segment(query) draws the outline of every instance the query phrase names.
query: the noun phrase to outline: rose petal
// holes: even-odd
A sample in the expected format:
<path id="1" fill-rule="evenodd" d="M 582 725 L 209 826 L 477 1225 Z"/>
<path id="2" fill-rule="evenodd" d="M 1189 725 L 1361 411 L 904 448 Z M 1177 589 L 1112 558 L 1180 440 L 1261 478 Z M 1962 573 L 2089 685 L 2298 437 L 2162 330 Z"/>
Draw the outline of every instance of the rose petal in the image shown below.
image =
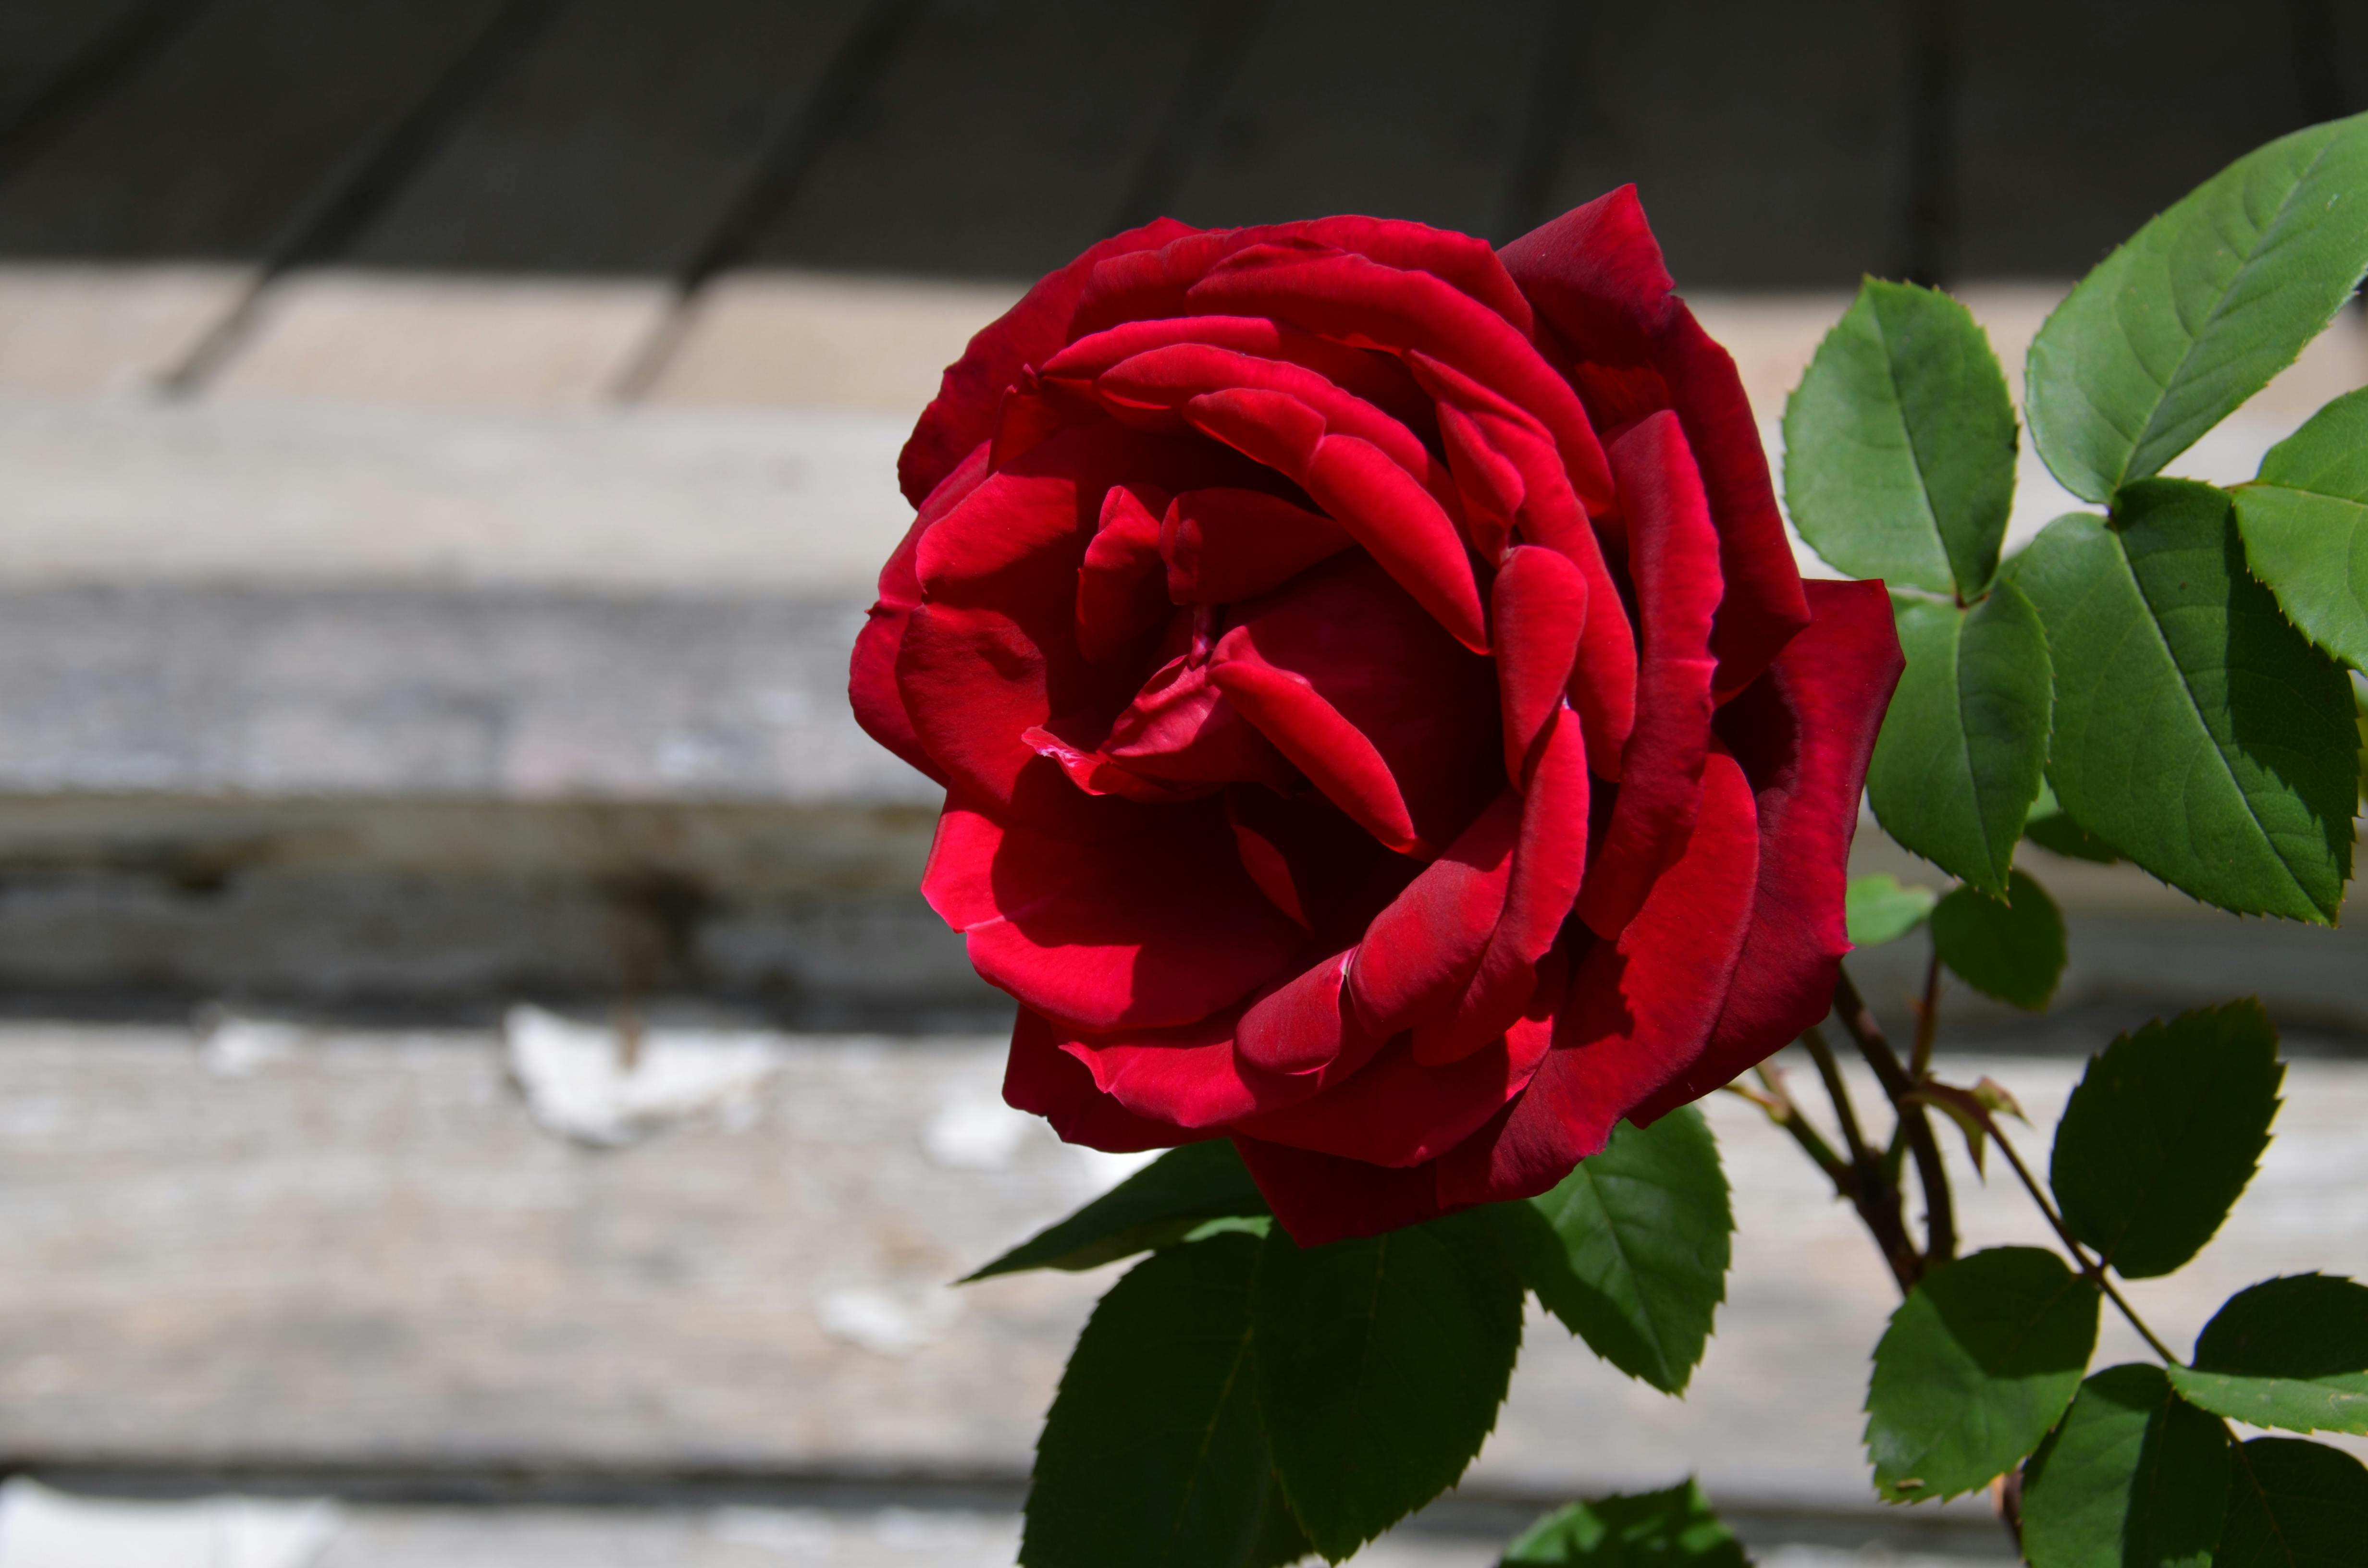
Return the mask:
<path id="1" fill-rule="evenodd" d="M 1587 581 L 1565 556 L 1540 546 L 1520 546 L 1508 552 L 1491 589 L 1507 777 L 1519 788 L 1524 788 L 1548 722 L 1562 704 L 1575 665 L 1589 602 Z"/>
<path id="2" fill-rule="evenodd" d="M 1149 487 L 1117 484 L 1106 492 L 1098 529 L 1087 545 L 1078 572 L 1075 631 L 1079 651 L 1092 663 L 1108 663 L 1131 652 L 1138 653 L 1167 625 L 1171 607 L 1166 594 L 1164 562 L 1160 554 L 1161 519 L 1170 498 Z"/>
<path id="3" fill-rule="evenodd" d="M 1087 846 L 1025 825 L 1002 823 L 955 792 L 942 813 L 921 889 L 934 909 L 966 937 L 972 962 L 983 977 L 1033 1008 L 1088 1030 L 1175 1026 L 1207 1018 L 1285 971 L 1305 939 L 1303 932 L 1259 894 L 1240 864 L 1222 806 L 1213 801 L 1154 809 L 1132 808 L 1134 832 Z"/>
<path id="4" fill-rule="evenodd" d="M 1351 991 L 1361 1023 L 1372 1034 L 1392 1036 L 1448 1006 L 1469 982 L 1504 909 L 1522 816 L 1522 797 L 1508 790 L 1374 918 L 1357 951 L 1350 971 Z"/>
<path id="5" fill-rule="evenodd" d="M 1167 1122 L 1138 1116 L 1099 1090 L 1087 1068 L 1054 1045 L 1053 1025 L 1024 1006 L 1019 1011 L 1008 1060 L 1003 1093 L 1007 1105 L 1045 1117 L 1063 1141 L 1112 1153 L 1130 1153 L 1173 1147 L 1211 1134 L 1189 1131 Z"/>
<path id="6" fill-rule="evenodd" d="M 1023 366 L 1045 360 L 1068 340 L 1070 321 L 1097 266 L 1113 256 L 1162 246 L 1196 231 L 1163 217 L 1094 245 L 1070 264 L 1041 279 L 1016 306 L 972 337 L 962 358 L 945 370 L 939 393 L 924 412 L 897 460 L 900 485 L 907 500 L 917 506 L 970 452 L 991 437 L 999 415 L 1001 396 Z"/>
<path id="7" fill-rule="evenodd" d="M 1349 551 L 1313 568 L 1270 596 L 1238 607 L 1239 622 L 1219 641 L 1211 676 L 1228 698 L 1324 793 L 1378 838 L 1403 852 L 1426 854 L 1453 839 L 1501 786 L 1494 666 L 1461 648 L 1368 555 Z"/>
<path id="8" fill-rule="evenodd" d="M 1748 935 L 1710 1046 L 1686 1070 L 1629 1114 L 1641 1125 L 1713 1090 L 1759 1062 L 1824 1017 L 1828 1009 L 1840 959 L 1849 948 L 1843 912 L 1848 860 L 1868 760 L 1902 663 L 1886 594 L 1878 582 L 1807 584 L 1813 624 L 1785 647 L 1765 676 L 1720 711 L 1718 729 L 1755 789 L 1760 840 L 1758 883 Z"/>
<path id="9" fill-rule="evenodd" d="M 1185 492 L 1171 502 L 1162 524 L 1161 550 L 1167 563 L 1167 594 L 1177 604 L 1223 604 L 1250 598 L 1272 590 L 1312 565 L 1351 545 L 1349 536 L 1331 518 L 1258 491 L 1214 487 Z"/>
<path id="10" fill-rule="evenodd" d="M 1704 1050 L 1727 993 L 1743 945 L 1757 876 L 1758 834 L 1750 788 L 1734 759 L 1714 753 L 1705 771 L 1702 811 L 1683 857 L 1666 872 L 1617 942 L 1596 941 L 1580 956 L 1550 1051 L 1512 1111 L 1488 1139 L 1473 1138 L 1444 1157 L 1440 1174 L 1441 1198 L 1450 1202 L 1488 1201 L 1541 1191 L 1567 1174 L 1578 1160 L 1601 1149 L 1619 1119 L 1676 1076 Z"/>
<path id="11" fill-rule="evenodd" d="M 1431 421 L 1431 402 L 1395 357 L 1352 347 L 1261 316 L 1187 316 L 1126 322 L 1077 339 L 1043 364 L 1042 374 L 1046 380 L 1084 388 L 1115 365 L 1148 350 L 1185 343 L 1198 343 L 1304 367 L 1421 434 Z"/>
<path id="12" fill-rule="evenodd" d="M 1611 457 L 1629 520 L 1630 562 L 1643 636 L 1637 680 L 1636 725 L 1622 754 L 1620 788 L 1603 843 L 1595 857 L 1577 904 L 1579 915 L 1600 937 L 1615 937 L 1643 903 L 1656 875 L 1680 852 L 1693 828 L 1709 739 L 1714 664 L 1709 650 L 1721 592 L 1719 540 L 1680 426 L 1674 415 L 1665 411 L 1651 415 L 1612 442 Z"/>
<path id="13" fill-rule="evenodd" d="M 1572 372 L 1584 396 L 1590 392 L 1589 368 L 1641 372 L 1622 407 L 1588 409 L 1608 427 L 1663 406 L 1675 410 L 1697 460 L 1719 535 L 1725 590 L 1712 646 L 1720 663 L 1716 689 L 1724 697 L 1749 683 L 1810 617 L 1779 512 L 1758 426 L 1729 354 L 1710 338 L 1677 294 L 1633 187 L 1624 187 L 1562 216 L 1503 248 L 1500 257 L 1539 314 L 1576 356 Z"/>
<path id="14" fill-rule="evenodd" d="M 1235 1145 L 1279 1222 L 1301 1247 L 1313 1247 L 1335 1241 L 1374 1234 L 1434 1219 L 1445 1211 L 1438 1197 L 1434 1163 L 1395 1169 L 1236 1134 Z"/>

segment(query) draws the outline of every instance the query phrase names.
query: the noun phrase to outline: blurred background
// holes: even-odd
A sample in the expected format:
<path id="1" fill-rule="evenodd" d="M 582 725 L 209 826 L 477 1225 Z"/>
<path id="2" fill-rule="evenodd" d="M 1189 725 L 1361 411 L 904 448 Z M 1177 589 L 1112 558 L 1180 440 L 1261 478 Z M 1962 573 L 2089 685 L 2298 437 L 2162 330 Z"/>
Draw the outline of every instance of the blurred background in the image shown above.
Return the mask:
<path id="1" fill-rule="evenodd" d="M 1000 1006 L 915 893 L 934 792 L 860 736 L 844 709 L 845 658 L 879 564 L 906 526 L 893 457 L 945 363 L 1039 273 L 1157 213 L 1213 226 L 1358 210 L 1505 238 L 1634 180 L 1684 290 L 1736 358 L 1772 447 L 1782 398 L 1863 272 L 1949 284 L 1970 301 L 2011 369 L 2051 303 L 2119 238 L 2225 162 L 2280 132 L 2368 107 L 2368 6 L 2358 0 L 0 0 L 0 1565 L 982 1564 L 1009 1561 L 1036 1425 L 1102 1274 L 945 1283 L 1122 1176 L 1130 1162 L 1066 1148 L 998 1102 Z M 1541 1319 L 1500 1427 L 1466 1486 L 1359 1559 L 1380 1568 L 1474 1563 L 1551 1503 L 1698 1473 L 1769 1562 L 2005 1559 L 1984 1504 L 1877 1512 L 1856 1453 L 1862 1369 L 1892 1290 L 1873 1251 L 1748 1106 L 1716 1099 L 1744 1226 L 1722 1335 L 1687 1402 L 1627 1384 Z M 2130 872 L 2030 856 L 2071 916 L 2073 970 L 2044 1020 L 1952 993 L 1958 1071 L 2008 1080 L 2044 1132 L 2085 1052 L 2150 1012 L 2260 991 L 2298 1051 L 2284 1134 L 2231 1235 L 2145 1301 L 2186 1335 L 2226 1290 L 2282 1269 L 2368 1267 L 2368 951 L 2354 935 L 2218 917 Z M 2326 398 L 2368 381 L 2368 339 L 2350 309 L 2304 360 L 2173 471 L 2235 480 Z M 1877 1006 L 1903 1015 L 1922 938 L 1867 957 Z M 2041 1240 L 2011 1195 L 1975 1192 L 1975 1237 Z M 2026 456 L 2017 535 L 2071 505 Z M 1860 868 L 1919 873 L 1868 826 Z"/>

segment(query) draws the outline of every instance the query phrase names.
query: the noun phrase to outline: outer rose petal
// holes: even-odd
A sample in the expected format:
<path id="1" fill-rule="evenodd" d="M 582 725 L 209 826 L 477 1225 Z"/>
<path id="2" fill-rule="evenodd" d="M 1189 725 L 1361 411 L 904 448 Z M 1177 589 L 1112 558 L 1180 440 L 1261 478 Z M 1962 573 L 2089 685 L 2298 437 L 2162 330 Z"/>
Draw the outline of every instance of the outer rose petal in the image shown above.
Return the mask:
<path id="1" fill-rule="evenodd" d="M 1770 1056 L 1827 1013 L 1840 958 L 1849 949 L 1843 913 L 1848 858 L 1869 756 L 1902 664 L 1887 596 L 1879 582 L 1809 583 L 1813 624 L 1785 648 L 1769 672 L 1721 712 L 1717 727 L 1756 790 L 1760 845 L 1759 886 L 1745 947 L 1709 1048 L 1683 1073 L 1628 1114 L 1642 1126 L 1719 1086 Z"/>
<path id="2" fill-rule="evenodd" d="M 1748 685 L 1809 618 L 1798 572 L 1784 534 L 1756 422 L 1730 356 L 1706 334 L 1677 294 L 1633 187 L 1622 187 L 1504 246 L 1499 256 L 1542 317 L 1576 357 L 1575 377 L 1583 393 L 1589 390 L 1586 368 L 1601 365 L 1622 376 L 1623 407 L 1589 407 L 1604 425 L 1623 422 L 1662 406 L 1676 410 L 1698 461 L 1721 538 L 1726 592 L 1712 645 L 1721 665 L 1716 687 L 1723 696 Z"/>
<path id="3" fill-rule="evenodd" d="M 849 702 L 860 726 L 881 744 L 942 786 L 947 776 L 920 743 L 894 676 L 898 653 L 912 614 L 922 601 L 916 566 L 919 540 L 928 528 L 969 494 L 986 475 L 987 451 L 982 444 L 937 486 L 920 508 L 914 522 L 881 573 L 877 597 L 851 657 Z"/>
<path id="4" fill-rule="evenodd" d="M 1039 1015 L 1022 1006 L 1015 1024 L 1003 1090 L 1006 1102 L 1016 1108 L 1046 1117 L 1062 1141 L 1114 1153 L 1129 1153 L 1170 1147 L 1211 1135 L 1186 1131 L 1167 1122 L 1137 1116 L 1099 1088 L 1089 1070 L 1054 1045 L 1053 1027 Z"/>
<path id="5" fill-rule="evenodd" d="M 1043 278 L 1014 308 L 973 335 L 962 357 L 945 370 L 938 396 L 924 412 L 898 458 L 899 481 L 905 497 L 916 506 L 964 457 L 994 434 L 1003 394 L 1023 368 L 1052 357 L 1070 337 L 1070 322 L 1096 265 L 1108 257 L 1161 246 L 1195 231 L 1170 219 L 1163 218 L 1096 244 L 1065 267 Z"/>
<path id="6" fill-rule="evenodd" d="M 1491 1140 L 1473 1138 L 1446 1156 L 1440 1169 L 1441 1198 L 1463 1204 L 1534 1194 L 1560 1180 L 1579 1159 L 1600 1150 L 1621 1116 L 1674 1077 L 1706 1048 L 1742 951 L 1757 873 L 1758 836 L 1753 799 L 1740 767 L 1724 755 L 1713 755 L 1705 771 L 1702 812 L 1683 857 L 1667 871 L 1617 943 L 1598 940 L 1581 958 L 1556 1029 L 1555 1046 Z"/>
<path id="7" fill-rule="evenodd" d="M 922 892 L 943 919 L 966 935 L 971 960 L 982 976 L 1038 1010 L 1089 1029 L 1178 1026 L 1207 1018 L 1286 971 L 1305 934 L 1262 896 L 1240 865 L 1222 804 L 1214 800 L 1160 809 L 1133 808 L 1135 832 L 1087 846 L 995 818 L 955 794 L 941 815 Z"/>
<path id="8" fill-rule="evenodd" d="M 1445 1212 L 1437 1194 L 1435 1163 L 1395 1169 L 1237 1134 L 1235 1145 L 1279 1221 L 1300 1246 L 1316 1246 L 1331 1241 L 1368 1235 L 1419 1222 Z"/>

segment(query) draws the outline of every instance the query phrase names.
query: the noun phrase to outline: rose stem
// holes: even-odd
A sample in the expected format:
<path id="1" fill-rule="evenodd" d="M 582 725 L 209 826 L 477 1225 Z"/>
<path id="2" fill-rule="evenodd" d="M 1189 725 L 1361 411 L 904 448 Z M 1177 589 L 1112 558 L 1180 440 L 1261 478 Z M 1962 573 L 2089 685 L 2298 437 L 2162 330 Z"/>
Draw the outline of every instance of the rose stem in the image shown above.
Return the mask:
<path id="1" fill-rule="evenodd" d="M 1726 1090 L 1758 1106 L 1773 1124 L 1784 1131 L 1834 1184 L 1838 1197 L 1855 1201 L 1855 1173 L 1805 1119 L 1774 1074 L 1764 1064 L 1756 1071 L 1765 1090 L 1753 1090 L 1738 1081 L 1724 1086 Z"/>
<path id="2" fill-rule="evenodd" d="M 1918 1165 L 1927 1206 L 1928 1257 L 1938 1261 L 1951 1258 L 1955 1251 L 1953 1209 L 1946 1172 L 1923 1108 L 1907 1099 L 1915 1086 L 1847 971 L 1838 967 L 1834 1001 L 1836 1016 L 1858 1047 L 1891 1100 Z"/>
<path id="3" fill-rule="evenodd" d="M 2069 1232 L 2058 1210 L 2037 1183 L 2009 1141 L 1993 1120 L 1988 1130 L 2016 1175 L 2080 1268 L 2081 1273 L 2100 1289 L 2167 1365 L 2182 1364 L 2138 1315 L 2106 1275 L 2100 1260 L 2092 1260 Z"/>
<path id="4" fill-rule="evenodd" d="M 1941 963 L 1937 946 L 1929 960 L 1921 1000 L 1918 1009 L 1916 1033 L 1911 1052 L 1910 1077 L 1919 1084 L 1928 1074 L 1936 1034 L 1941 975 Z"/>
<path id="5" fill-rule="evenodd" d="M 1920 1276 L 1924 1260 L 1918 1255 L 1906 1228 L 1896 1187 L 1882 1181 L 1880 1165 L 1865 1143 L 1834 1052 L 1820 1030 L 1812 1026 L 1800 1039 L 1816 1063 L 1850 1153 L 1853 1179 L 1850 1196 L 1905 1293 Z"/>

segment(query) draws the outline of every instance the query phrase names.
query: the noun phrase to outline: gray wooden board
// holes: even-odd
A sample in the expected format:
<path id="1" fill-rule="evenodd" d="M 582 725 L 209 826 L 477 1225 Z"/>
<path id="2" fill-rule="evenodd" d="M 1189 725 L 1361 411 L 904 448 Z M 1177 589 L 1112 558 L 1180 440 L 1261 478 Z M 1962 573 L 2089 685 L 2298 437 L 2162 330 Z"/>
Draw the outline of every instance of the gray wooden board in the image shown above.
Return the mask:
<path id="1" fill-rule="evenodd" d="M 939 0 L 920 16 L 899 51 L 783 210 L 752 248 L 753 263 L 1030 278 L 1058 266 L 1115 228 L 1133 179 L 1183 74 L 1211 0 L 1164 0 L 1153 6 L 1115 6 L 1094 0 Z"/>
<path id="2" fill-rule="evenodd" d="M 2295 67 L 2300 50 L 2290 28 L 2304 6 L 2260 6 L 2232 0 L 2166 0 L 2139 9 L 2046 0 L 2000 0 L 1959 8 L 1961 89 L 1954 276 L 2079 276 L 2154 214 L 2242 153 L 2305 123 L 2309 111 Z"/>
<path id="3" fill-rule="evenodd" d="M 267 254 L 322 199 L 393 120 L 414 105 L 498 10 L 497 0 L 220 0 L 165 41 L 0 187 L 0 254 L 28 256 L 246 258 Z"/>
<path id="4" fill-rule="evenodd" d="M 1484 0 L 1447 8 L 1413 0 L 1297 0 L 1268 6 L 1224 103 L 1172 202 L 1175 217 L 1207 227 L 1270 222 L 1338 212 L 1412 219 L 1463 232 L 1487 233 L 1498 227 L 1552 10 L 1546 0 Z"/>
<path id="5" fill-rule="evenodd" d="M 1086 1310 L 1112 1276 L 1029 1276 L 952 1290 L 948 1279 L 1085 1199 L 1118 1169 L 998 1109 L 999 1040 L 780 1039 L 775 1073 L 738 1117 L 682 1126 L 628 1150 L 595 1152 L 555 1140 L 529 1121 L 490 1035 L 344 1033 L 302 1038 L 223 1076 L 186 1029 L 21 1024 L 0 1028 L 0 1212 L 17 1264 L 0 1276 L 0 1449 L 16 1461 L 594 1467 L 795 1475 L 1021 1476 L 1053 1383 Z M 1873 1508 L 1858 1449 L 1865 1357 L 1896 1296 L 1874 1250 L 1791 1144 L 1737 1099 L 1706 1101 L 1734 1178 L 1740 1232 L 1720 1332 L 1689 1398 L 1674 1402 L 1620 1378 L 1544 1318 L 1532 1318 L 1515 1390 L 1472 1480 L 1474 1492 L 1534 1497 L 1668 1483 L 1691 1471 L 1734 1506 Z M 2183 1345 L 2226 1291 L 2281 1269 L 2362 1270 L 2368 1066 L 2303 1061 L 2293 1067 L 2280 1136 L 2231 1227 L 2189 1272 L 2131 1289 L 2161 1332 Z M 2021 1142 L 2041 1152 L 2077 1062 L 1942 1056 L 1944 1075 L 2004 1077 L 2039 1123 Z M 1960 1163 L 1965 1233 L 1976 1243 L 2043 1242 L 2045 1227 L 2010 1183 L 1981 1187 Z M 2102 1356 L 2136 1353 L 2134 1336 L 2109 1322 Z"/>
<path id="6" fill-rule="evenodd" d="M 803 111 L 848 31 L 864 12 L 864 0 L 828 0 L 785 6 L 775 0 L 681 0 L 657 6 L 642 0 L 578 0 L 561 13 L 529 57 L 457 124 L 434 154 L 347 253 L 347 259 L 372 267 L 671 273 L 686 264 L 710 235 L 788 126 Z"/>
<path id="7" fill-rule="evenodd" d="M 1850 287 L 1862 272 L 1894 272 L 1905 238 L 1909 191 L 1907 6 L 1878 0 L 1839 0 L 1812 6 L 1770 6 L 1746 0 L 1679 0 L 1656 6 L 1588 6 L 1555 177 L 1541 220 L 1633 181 L 1680 287 Z"/>

